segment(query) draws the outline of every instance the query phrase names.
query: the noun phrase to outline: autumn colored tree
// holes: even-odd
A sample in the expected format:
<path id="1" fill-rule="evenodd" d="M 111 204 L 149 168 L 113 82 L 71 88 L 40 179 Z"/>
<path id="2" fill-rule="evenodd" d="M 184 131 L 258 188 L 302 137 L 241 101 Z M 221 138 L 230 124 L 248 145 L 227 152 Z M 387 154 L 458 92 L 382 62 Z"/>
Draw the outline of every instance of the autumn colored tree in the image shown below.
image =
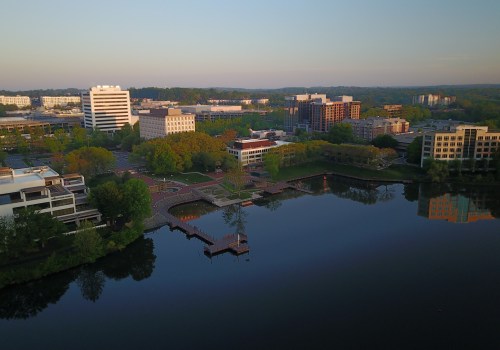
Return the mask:
<path id="1" fill-rule="evenodd" d="M 236 139 L 237 135 L 237 131 L 234 129 L 228 129 L 224 131 L 224 133 L 218 138 L 227 145 L 234 141 Z"/>
<path id="2" fill-rule="evenodd" d="M 109 151 L 100 147 L 83 147 L 67 154 L 65 158 L 67 171 L 71 173 L 79 173 L 87 177 L 92 177 L 98 174 L 104 173 L 109 170 L 114 166 L 116 160 L 113 154 Z"/>

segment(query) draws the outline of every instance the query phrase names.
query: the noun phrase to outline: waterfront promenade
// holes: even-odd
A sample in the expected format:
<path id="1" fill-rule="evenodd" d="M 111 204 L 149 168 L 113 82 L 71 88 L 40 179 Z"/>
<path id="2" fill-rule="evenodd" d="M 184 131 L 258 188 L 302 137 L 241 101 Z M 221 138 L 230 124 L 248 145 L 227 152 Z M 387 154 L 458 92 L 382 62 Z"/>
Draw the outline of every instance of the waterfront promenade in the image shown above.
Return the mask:
<path id="1" fill-rule="evenodd" d="M 178 229 L 184 232 L 188 238 L 197 238 L 205 243 L 204 252 L 207 256 L 214 256 L 222 253 L 229 252 L 236 255 L 244 254 L 249 252 L 248 240 L 246 235 L 242 233 L 238 234 L 229 234 L 218 239 L 201 230 L 200 228 L 189 224 L 169 213 L 170 208 L 178 205 L 201 200 L 209 200 L 198 188 L 216 185 L 219 181 L 216 180 L 208 182 L 194 185 L 184 186 L 176 192 L 161 192 L 152 194 L 152 206 L 153 216 L 145 220 L 145 225 L 146 229 L 151 229 L 167 225 L 172 229 Z"/>

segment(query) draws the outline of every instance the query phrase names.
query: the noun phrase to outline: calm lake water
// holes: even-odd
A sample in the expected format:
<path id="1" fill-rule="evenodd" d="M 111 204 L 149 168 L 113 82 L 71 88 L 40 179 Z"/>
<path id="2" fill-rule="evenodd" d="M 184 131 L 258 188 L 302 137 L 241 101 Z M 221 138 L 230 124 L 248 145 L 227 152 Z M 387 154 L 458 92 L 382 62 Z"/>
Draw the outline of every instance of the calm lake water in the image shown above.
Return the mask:
<path id="1" fill-rule="evenodd" d="M 200 348 L 269 349 L 498 349 L 500 345 L 500 220 L 500 189 L 481 187 L 378 185 L 332 177 L 326 180 L 319 178 L 301 184 L 316 194 L 312 195 L 291 191 L 261 200 L 252 206 L 218 209 L 200 202 L 175 208 L 172 212 L 217 237 L 239 231 L 247 233 L 251 253 L 237 257 L 225 254 L 210 259 L 203 254 L 204 244 L 196 239 L 187 240 L 183 233 L 164 227 L 150 233 L 122 252 L 106 258 L 91 266 L 49 277 L 36 282 L 0 291 L 0 349 L 196 349 Z"/>

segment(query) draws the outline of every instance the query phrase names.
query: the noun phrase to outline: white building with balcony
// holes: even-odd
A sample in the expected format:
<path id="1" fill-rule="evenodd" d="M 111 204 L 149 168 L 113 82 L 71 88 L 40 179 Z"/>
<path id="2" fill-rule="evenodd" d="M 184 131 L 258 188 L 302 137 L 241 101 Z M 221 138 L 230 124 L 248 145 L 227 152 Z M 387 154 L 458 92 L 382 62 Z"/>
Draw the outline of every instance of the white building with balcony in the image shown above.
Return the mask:
<path id="1" fill-rule="evenodd" d="M 36 167 L 16 169 L 8 168 L 0 168 L 0 216 L 11 216 L 16 214 L 20 209 L 32 207 L 43 213 L 48 213 L 65 223 L 74 223 L 79 224 L 81 220 L 101 221 L 101 214 L 95 209 L 87 208 L 87 189 L 82 174 L 71 174 L 62 176 L 47 166 Z"/>

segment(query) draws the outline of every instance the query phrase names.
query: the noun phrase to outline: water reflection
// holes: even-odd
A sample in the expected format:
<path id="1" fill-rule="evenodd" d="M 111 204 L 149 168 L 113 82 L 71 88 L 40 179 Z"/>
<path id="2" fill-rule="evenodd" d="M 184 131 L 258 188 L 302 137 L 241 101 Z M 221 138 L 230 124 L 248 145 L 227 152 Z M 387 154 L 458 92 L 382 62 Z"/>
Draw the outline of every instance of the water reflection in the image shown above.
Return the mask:
<path id="1" fill-rule="evenodd" d="M 82 297 L 86 300 L 93 302 L 97 301 L 105 288 L 106 279 L 112 279 L 117 280 L 129 277 L 137 281 L 150 277 L 154 269 L 156 257 L 154 253 L 153 239 L 148 238 L 140 238 L 124 250 L 99 260 L 93 264 L 47 277 L 33 282 L 18 286 L 8 287 L 0 290 L 0 319 L 26 319 L 37 315 L 51 304 L 56 304 L 69 288 L 70 284 L 75 281 L 81 292 Z"/>
<path id="2" fill-rule="evenodd" d="M 480 220 L 490 220 L 498 217 L 499 211 L 499 201 L 500 193 L 498 188 L 480 187 L 463 189 L 463 187 L 444 184 L 439 186 L 428 184 L 422 184 L 419 186 L 418 215 L 433 220 L 444 220 L 455 223 L 468 223 Z"/>
<path id="3" fill-rule="evenodd" d="M 412 213 L 434 220 L 438 219 L 461 223 L 487 219 L 500 218 L 500 187 L 483 186 L 469 187 L 457 185 L 444 184 L 440 185 L 432 184 L 387 185 L 379 183 L 358 181 L 337 177 L 322 177 L 302 182 L 301 186 L 313 191 L 313 195 L 332 194 L 337 197 L 365 204 L 372 204 L 401 198 L 397 192 L 402 191 L 405 199 L 414 203 L 411 208 Z M 65 272 L 23 285 L 0 290 L 0 319 L 25 319 L 37 315 L 51 304 L 56 304 L 74 281 L 83 298 L 90 302 L 97 302 L 106 288 L 106 284 L 110 279 L 117 280 L 128 278 L 139 281 L 149 278 L 155 269 L 156 256 L 154 254 L 153 240 L 149 238 L 142 238 L 122 251 L 100 260 L 95 264 Z M 251 223 L 248 223 L 247 210 L 239 206 L 232 206 L 224 209 L 222 215 L 226 225 L 234 227 L 235 233 L 244 233 L 247 225 L 250 231 Z M 281 194 L 265 198 L 254 203 L 272 211 L 278 209 L 285 200 L 308 195 L 294 190 L 288 190 Z M 210 204 L 199 202 L 173 208 L 177 215 L 202 215 L 218 209 Z"/>
<path id="4" fill-rule="evenodd" d="M 246 219 L 248 214 L 246 213 L 240 205 L 232 205 L 224 208 L 223 217 L 225 223 L 231 227 L 236 228 L 234 233 L 239 234 L 245 233 L 245 225 L 247 221 Z"/>

